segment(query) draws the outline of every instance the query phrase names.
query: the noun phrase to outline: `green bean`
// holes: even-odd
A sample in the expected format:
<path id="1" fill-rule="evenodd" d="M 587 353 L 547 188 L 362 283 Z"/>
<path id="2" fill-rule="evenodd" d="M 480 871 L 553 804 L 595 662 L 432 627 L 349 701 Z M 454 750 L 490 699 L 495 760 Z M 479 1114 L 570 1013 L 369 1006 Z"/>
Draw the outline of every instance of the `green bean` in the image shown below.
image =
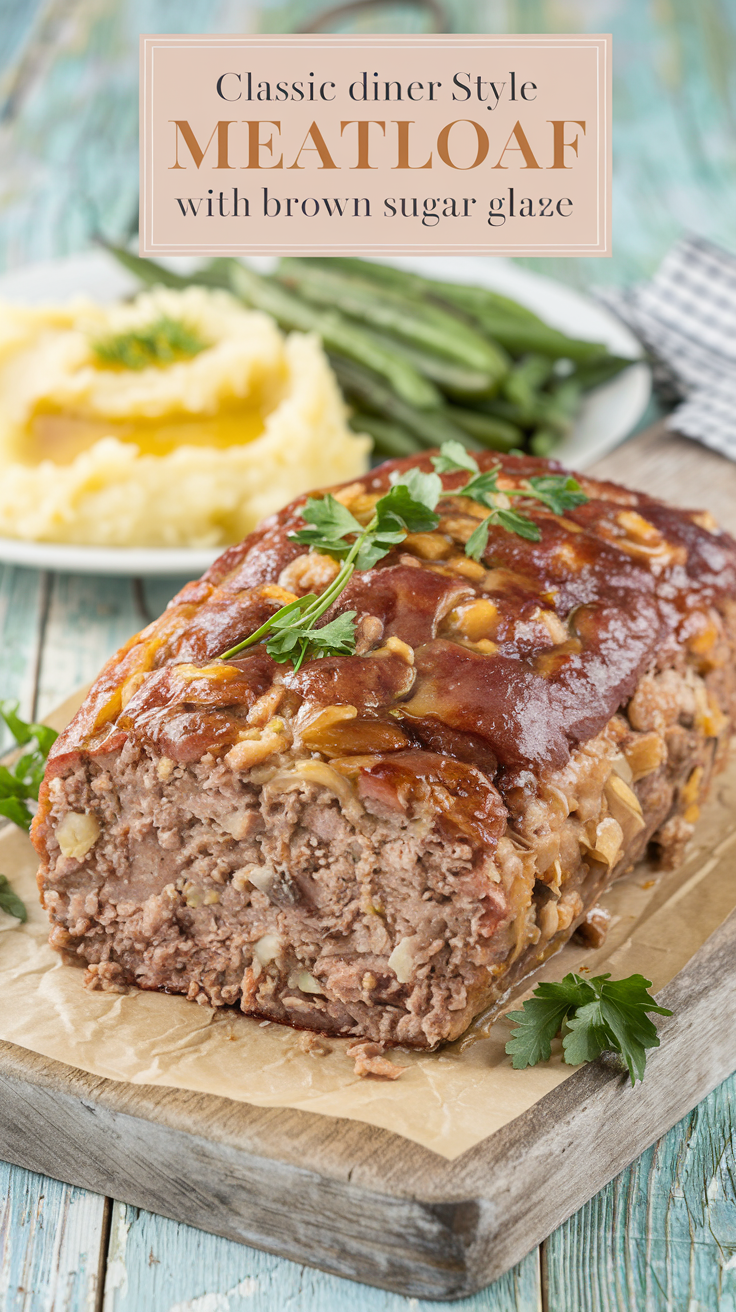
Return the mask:
<path id="1" fill-rule="evenodd" d="M 551 454 L 560 441 L 560 433 L 551 429 L 539 428 L 531 435 L 529 442 L 529 446 L 532 453 L 537 456 L 546 458 Z"/>
<path id="2" fill-rule="evenodd" d="M 468 369 L 452 361 L 384 333 L 365 328 L 364 332 L 388 351 L 406 359 L 424 376 L 436 384 L 443 392 L 465 398 L 484 397 L 493 393 L 498 384 L 489 373 Z"/>
<path id="3" fill-rule="evenodd" d="M 520 428 L 503 420 L 487 415 L 453 406 L 446 412 L 453 422 L 461 427 L 464 431 L 487 447 L 506 452 L 523 445 L 523 435 Z"/>
<path id="4" fill-rule="evenodd" d="M 544 407 L 540 412 L 540 426 L 551 430 L 565 437 L 571 430 L 580 404 L 581 388 L 574 375 L 559 383 L 545 396 Z"/>
<path id="5" fill-rule="evenodd" d="M 553 361 L 547 356 L 533 353 L 523 357 L 512 369 L 503 382 L 503 395 L 518 407 L 527 424 L 533 421 L 540 402 L 539 390 L 549 381 L 553 371 Z"/>
<path id="6" fill-rule="evenodd" d="M 169 270 L 163 266 L 153 261 L 136 255 L 122 247 L 107 243 L 103 243 L 106 250 L 125 268 L 143 282 L 149 285 L 161 285 L 178 289 L 188 286 L 193 280 L 191 276 L 184 277 Z"/>
<path id="7" fill-rule="evenodd" d="M 572 338 L 548 325 L 529 308 L 488 288 L 431 279 L 394 266 L 356 259 L 339 257 L 334 259 L 312 259 L 309 264 L 324 267 L 326 272 L 338 270 L 368 283 L 377 282 L 385 289 L 411 297 L 415 303 L 429 297 L 432 302 L 443 301 L 470 316 L 485 333 L 514 356 L 534 351 L 555 359 L 565 358 L 590 364 L 591 380 L 584 385 L 594 387 L 626 366 L 618 357 L 610 356 L 604 344 Z"/>
<path id="8" fill-rule="evenodd" d="M 426 303 L 419 304 L 387 288 L 376 289 L 363 281 L 320 268 L 311 268 L 308 262 L 290 259 L 279 262 L 279 278 L 315 304 L 328 306 L 337 305 L 343 313 L 375 328 L 387 331 L 402 339 L 466 366 L 488 373 L 495 379 L 501 379 L 507 371 L 508 363 L 504 353 L 475 330 L 450 312 Z"/>
<path id="9" fill-rule="evenodd" d="M 248 304 L 273 316 L 282 328 L 316 333 L 320 336 L 326 349 L 366 366 L 385 379 L 404 402 L 421 410 L 436 409 L 442 404 L 441 394 L 431 381 L 423 377 L 411 363 L 386 349 L 356 326 L 334 310 L 319 312 L 310 304 L 270 279 L 263 277 L 236 261 L 230 261 L 229 266 L 230 285 L 234 293 Z"/>
<path id="10" fill-rule="evenodd" d="M 607 355 L 605 344 L 571 338 L 542 322 L 513 320 L 506 314 L 485 311 L 475 316 L 475 321 L 492 339 L 500 344 L 511 355 L 516 357 L 531 352 L 547 355 L 554 359 L 569 359 L 577 362 L 598 359 Z"/>
<path id="11" fill-rule="evenodd" d="M 436 280 L 390 265 L 348 257 L 317 257 L 310 260 L 311 265 L 318 264 L 325 268 L 335 269 L 370 282 L 376 281 L 401 293 L 422 299 L 426 296 L 436 297 L 451 303 L 470 313 L 486 309 L 503 310 L 515 317 L 540 322 L 533 312 L 517 302 L 489 289 L 468 284 Z"/>
<path id="12" fill-rule="evenodd" d="M 380 378 L 363 367 L 335 354 L 330 354 L 330 361 L 342 390 L 351 402 L 358 402 L 363 410 L 400 425 L 411 433 L 424 448 L 439 446 L 445 441 L 456 440 L 472 450 L 482 450 L 482 444 L 474 439 L 448 417 L 448 411 L 420 411 L 408 405 L 391 391 Z"/>
<path id="13" fill-rule="evenodd" d="M 504 419 L 522 428 L 528 425 L 528 419 L 517 404 L 502 396 L 488 398 L 479 398 L 466 401 L 466 408 L 470 408 L 481 413 Z"/>
<path id="14" fill-rule="evenodd" d="M 583 391 L 589 390 L 606 383 L 619 373 L 637 362 L 629 358 L 610 355 L 597 360 L 592 360 L 588 363 L 581 363 L 575 371 L 574 376 Z"/>
<path id="15" fill-rule="evenodd" d="M 366 433 L 373 438 L 375 451 L 383 455 L 396 457 L 416 454 L 422 449 L 418 441 L 405 429 L 398 425 L 384 420 L 379 417 L 356 411 L 350 418 L 349 422 L 352 429 L 359 433 Z"/>
<path id="16" fill-rule="evenodd" d="M 584 360 L 608 356 L 605 344 L 571 338 L 548 325 L 531 310 L 511 299 L 485 288 L 430 279 L 390 266 L 350 259 L 329 260 L 332 271 L 320 258 L 309 263 L 320 266 L 327 273 L 334 271 L 334 266 L 342 267 L 346 274 L 370 282 L 374 280 L 380 282 L 385 290 L 412 296 L 415 300 L 427 296 L 447 302 L 471 316 L 495 342 L 514 355 L 535 351 L 557 358 Z"/>

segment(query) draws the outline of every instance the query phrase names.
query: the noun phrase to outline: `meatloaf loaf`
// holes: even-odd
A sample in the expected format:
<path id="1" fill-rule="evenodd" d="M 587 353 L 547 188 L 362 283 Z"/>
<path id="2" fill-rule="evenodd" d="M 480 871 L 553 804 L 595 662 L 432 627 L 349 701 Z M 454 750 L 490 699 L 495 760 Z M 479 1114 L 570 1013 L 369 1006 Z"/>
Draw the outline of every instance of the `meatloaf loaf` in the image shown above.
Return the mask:
<path id="1" fill-rule="evenodd" d="M 307 660 L 297 671 L 254 646 L 237 659 L 217 659 L 291 599 L 326 588 L 339 566 L 288 536 L 304 526 L 300 498 L 233 547 L 109 662 L 50 756 L 33 835 L 41 861 L 39 881 L 55 947 L 86 968 L 92 988 L 161 990 L 311 1030 L 429 1048 L 460 1035 L 472 1019 L 583 926 L 601 892 L 651 845 L 665 863 L 678 861 L 714 767 L 723 759 L 735 706 L 736 544 L 705 514 L 675 509 L 647 495 L 580 477 L 588 502 L 560 515 L 538 503 L 518 502 L 540 527 L 539 542 L 493 526 L 480 563 L 463 550 L 487 509 L 452 493 L 465 478 L 445 473 L 437 530 L 410 534 L 376 566 L 354 575 L 335 608 L 357 612 L 356 654 Z M 384 464 L 359 483 L 332 490 L 363 524 L 394 470 L 431 469 L 425 456 Z M 557 466 L 528 457 L 502 457 L 499 487 L 514 490 Z M 477 458 L 482 470 L 498 461 L 490 452 Z"/>

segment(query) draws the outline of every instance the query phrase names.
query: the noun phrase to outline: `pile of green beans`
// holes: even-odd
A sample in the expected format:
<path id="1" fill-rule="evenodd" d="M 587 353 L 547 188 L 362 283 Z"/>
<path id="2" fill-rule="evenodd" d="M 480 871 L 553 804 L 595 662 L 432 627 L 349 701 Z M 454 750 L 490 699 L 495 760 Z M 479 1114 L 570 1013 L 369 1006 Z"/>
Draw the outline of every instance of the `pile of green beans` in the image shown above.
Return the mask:
<path id="1" fill-rule="evenodd" d="M 546 457 L 571 430 L 585 392 L 609 380 L 632 361 L 611 354 L 604 344 L 568 337 L 513 300 L 485 288 L 435 280 L 394 267 L 355 258 L 284 258 L 273 275 L 262 275 L 234 258 L 218 258 L 186 277 L 113 246 L 111 252 L 145 283 L 181 287 L 194 283 L 227 289 L 245 304 L 270 314 L 282 329 L 314 332 L 321 338 L 351 412 L 351 427 L 372 436 L 376 453 L 383 456 L 409 455 L 452 438 L 472 449 L 524 450 Z"/>

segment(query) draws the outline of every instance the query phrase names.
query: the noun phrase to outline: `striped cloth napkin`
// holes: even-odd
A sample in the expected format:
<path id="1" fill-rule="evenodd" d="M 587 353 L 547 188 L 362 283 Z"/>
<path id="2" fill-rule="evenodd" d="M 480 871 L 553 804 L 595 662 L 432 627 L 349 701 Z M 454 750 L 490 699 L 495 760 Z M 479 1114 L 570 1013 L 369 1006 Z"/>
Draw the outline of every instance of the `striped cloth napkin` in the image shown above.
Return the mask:
<path id="1" fill-rule="evenodd" d="M 622 292 L 607 289 L 600 296 L 633 330 L 653 356 L 655 386 L 664 400 L 679 403 L 666 421 L 671 429 L 696 440 L 736 461 L 736 257 L 704 239 L 688 237 L 675 244 L 651 281 Z"/>

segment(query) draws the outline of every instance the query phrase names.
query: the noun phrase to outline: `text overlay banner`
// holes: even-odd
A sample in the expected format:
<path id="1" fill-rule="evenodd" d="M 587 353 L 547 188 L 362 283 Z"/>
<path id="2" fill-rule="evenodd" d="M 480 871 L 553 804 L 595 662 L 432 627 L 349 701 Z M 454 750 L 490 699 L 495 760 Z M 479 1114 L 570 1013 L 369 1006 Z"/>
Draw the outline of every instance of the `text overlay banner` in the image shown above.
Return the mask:
<path id="1" fill-rule="evenodd" d="M 143 255 L 313 254 L 389 254 L 610 255 L 610 36 L 279 36 L 142 36 L 141 41 L 141 251 Z"/>

